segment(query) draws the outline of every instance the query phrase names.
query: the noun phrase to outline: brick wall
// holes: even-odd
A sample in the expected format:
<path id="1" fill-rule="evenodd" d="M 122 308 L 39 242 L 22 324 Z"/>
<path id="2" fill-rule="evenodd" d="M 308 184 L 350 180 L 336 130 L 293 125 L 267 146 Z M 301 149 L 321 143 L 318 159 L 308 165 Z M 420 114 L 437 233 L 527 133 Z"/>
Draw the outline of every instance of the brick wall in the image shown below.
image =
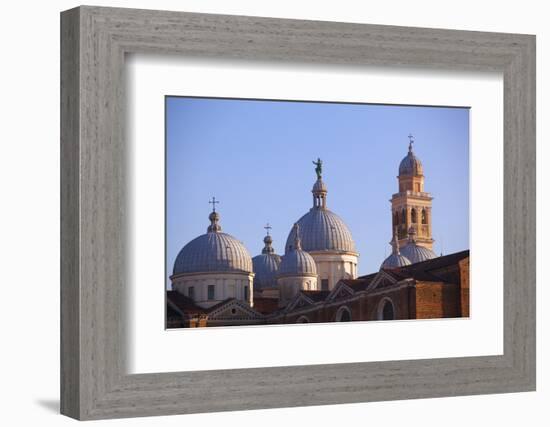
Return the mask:
<path id="1" fill-rule="evenodd" d="M 469 289 L 470 285 L 470 278 L 469 257 L 459 261 L 460 277 L 460 309 L 462 317 L 469 317 L 470 313 L 470 307 L 469 303 L 470 295 Z"/>
<path id="2" fill-rule="evenodd" d="M 440 282 L 417 282 L 415 294 L 416 310 L 416 319 L 440 318 L 453 317 L 460 317 L 460 293 L 457 285 Z"/>

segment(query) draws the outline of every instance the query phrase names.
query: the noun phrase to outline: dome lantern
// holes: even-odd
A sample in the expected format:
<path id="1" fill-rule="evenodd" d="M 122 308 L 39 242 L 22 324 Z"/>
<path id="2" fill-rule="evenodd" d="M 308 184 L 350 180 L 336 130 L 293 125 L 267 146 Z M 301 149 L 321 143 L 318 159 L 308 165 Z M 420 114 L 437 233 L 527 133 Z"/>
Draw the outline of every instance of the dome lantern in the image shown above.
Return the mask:
<path id="1" fill-rule="evenodd" d="M 312 163 L 316 165 L 315 172 L 316 170 L 317 180 L 312 188 L 313 200 L 313 208 L 320 209 L 326 209 L 326 196 L 328 192 L 327 188 L 325 184 L 322 180 L 322 161 L 319 157 L 316 162 L 314 161 Z"/>
<path id="2" fill-rule="evenodd" d="M 397 227 L 394 231 L 393 239 L 391 243 L 392 247 L 392 254 L 384 260 L 380 268 L 396 268 L 405 266 L 411 264 L 410 260 L 401 254 L 400 252 L 397 234 Z"/>
<path id="3" fill-rule="evenodd" d="M 295 222 L 293 229 L 294 227 L 295 241 L 295 250 L 302 250 L 300 237 L 299 236 L 299 225 L 296 223 Z"/>
<path id="4" fill-rule="evenodd" d="M 412 225 L 408 230 L 408 239 L 409 243 L 416 243 L 416 230 Z"/>
<path id="5" fill-rule="evenodd" d="M 215 209 L 215 205 L 221 202 L 217 201 L 216 200 L 214 196 L 211 201 L 209 201 L 213 206 L 212 211 L 209 216 L 209 219 L 211 223 L 209 227 L 208 225 L 207 231 L 210 233 L 211 232 L 221 232 L 221 227 L 218 223 L 220 218 L 219 213 L 217 213 Z"/>
<path id="6" fill-rule="evenodd" d="M 272 243 L 273 241 L 269 231 L 272 227 L 271 227 L 268 222 L 264 228 L 265 230 L 266 228 L 266 235 L 263 240 L 263 241 L 265 245 L 263 249 L 262 250 L 262 254 L 273 254 L 274 252 L 274 248 L 272 247 Z"/>

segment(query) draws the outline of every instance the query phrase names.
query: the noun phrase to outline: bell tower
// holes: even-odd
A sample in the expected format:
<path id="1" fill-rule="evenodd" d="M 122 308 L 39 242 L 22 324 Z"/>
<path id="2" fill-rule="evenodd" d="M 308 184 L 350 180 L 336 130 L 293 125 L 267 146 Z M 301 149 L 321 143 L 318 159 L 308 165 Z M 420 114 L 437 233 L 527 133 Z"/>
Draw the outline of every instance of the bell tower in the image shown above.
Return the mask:
<path id="1" fill-rule="evenodd" d="M 415 155 L 413 151 L 414 137 L 409 135 L 409 145 L 408 152 L 399 165 L 398 182 L 398 192 L 392 195 L 391 201 L 392 219 L 392 237 L 396 232 L 400 248 L 408 243 L 408 233 L 410 226 L 416 230 L 416 243 L 421 246 L 431 249 L 433 248 L 431 217 L 432 198 L 430 193 L 424 192 L 424 181 L 423 168 L 421 162 Z"/>

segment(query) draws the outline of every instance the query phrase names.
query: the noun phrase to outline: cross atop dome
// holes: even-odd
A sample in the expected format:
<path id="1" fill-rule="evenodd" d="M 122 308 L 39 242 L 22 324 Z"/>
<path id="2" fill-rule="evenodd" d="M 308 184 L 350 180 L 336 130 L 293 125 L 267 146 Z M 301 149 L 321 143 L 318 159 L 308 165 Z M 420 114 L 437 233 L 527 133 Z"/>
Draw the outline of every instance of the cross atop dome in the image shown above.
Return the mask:
<path id="1" fill-rule="evenodd" d="M 209 201 L 210 205 L 211 203 L 212 205 L 213 212 L 216 212 L 216 204 L 217 204 L 221 203 L 218 201 L 217 202 L 215 198 L 213 195 L 212 200 Z"/>
<path id="2" fill-rule="evenodd" d="M 267 233 L 263 240 L 263 241 L 265 245 L 263 249 L 262 250 L 262 254 L 269 254 L 274 253 L 274 250 L 272 246 L 273 241 L 271 236 L 270 235 L 269 230 L 272 229 L 272 228 L 268 222 L 263 228 L 266 229 Z"/>
<path id="3" fill-rule="evenodd" d="M 222 227 L 218 224 L 220 217 L 219 213 L 215 211 L 215 205 L 220 202 L 215 199 L 215 197 L 212 197 L 212 200 L 208 202 L 213 205 L 212 211 L 209 215 L 209 219 L 211 223 L 208 227 L 207 230 L 208 233 L 215 232 L 220 232 Z"/>
<path id="4" fill-rule="evenodd" d="M 415 142 L 414 137 L 410 132 L 408 136 L 409 140 L 409 152 L 412 152 L 412 146 L 414 142 Z"/>

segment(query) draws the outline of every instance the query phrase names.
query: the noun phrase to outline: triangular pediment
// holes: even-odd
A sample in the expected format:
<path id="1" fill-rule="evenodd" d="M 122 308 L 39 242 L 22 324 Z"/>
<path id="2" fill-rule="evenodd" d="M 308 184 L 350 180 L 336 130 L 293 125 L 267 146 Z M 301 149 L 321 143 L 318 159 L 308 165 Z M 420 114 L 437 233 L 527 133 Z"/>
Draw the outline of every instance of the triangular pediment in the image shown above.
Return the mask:
<path id="1" fill-rule="evenodd" d="M 327 301 L 333 301 L 341 299 L 346 299 L 354 295 L 355 293 L 353 289 L 343 282 L 341 281 L 336 284 L 336 285 L 327 298 Z"/>
<path id="2" fill-rule="evenodd" d="M 263 318 L 263 315 L 259 313 L 249 306 L 245 302 L 233 299 L 225 303 L 220 304 L 214 308 L 211 312 L 207 313 L 210 320 L 226 320 L 249 319 L 258 319 Z"/>
<path id="3" fill-rule="evenodd" d="M 314 304 L 314 301 L 305 295 L 301 293 L 297 293 L 299 294 L 288 304 L 286 310 L 290 311 L 308 306 Z"/>
<path id="4" fill-rule="evenodd" d="M 380 270 L 368 287 L 367 290 L 371 290 L 380 288 L 393 285 L 398 282 L 394 277 L 385 271 L 384 270 Z"/>

